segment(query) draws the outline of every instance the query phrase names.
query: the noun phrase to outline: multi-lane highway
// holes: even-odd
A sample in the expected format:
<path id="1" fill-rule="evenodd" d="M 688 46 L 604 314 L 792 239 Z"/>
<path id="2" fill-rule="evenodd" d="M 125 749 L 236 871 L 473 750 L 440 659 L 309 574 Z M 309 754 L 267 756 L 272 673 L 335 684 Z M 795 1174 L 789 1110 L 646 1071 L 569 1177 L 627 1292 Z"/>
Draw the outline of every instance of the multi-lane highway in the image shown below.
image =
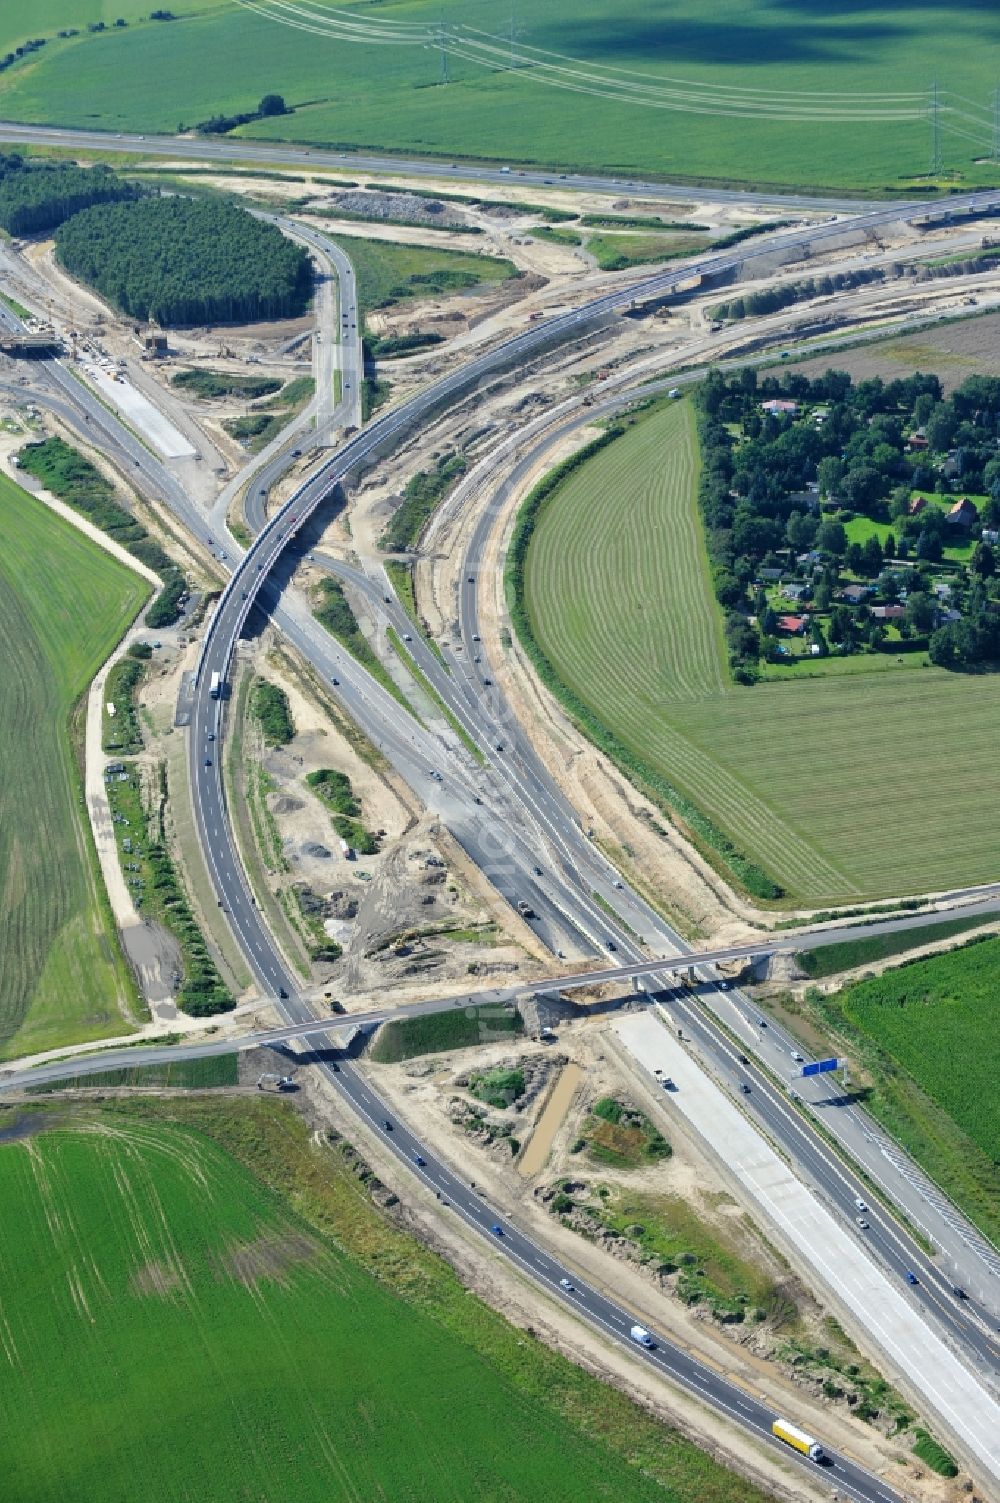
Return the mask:
<path id="1" fill-rule="evenodd" d="M 203 137 L 117 133 L 0 122 L 0 142 L 50 146 L 69 150 L 229 163 L 252 162 L 287 168 L 315 167 L 347 172 L 438 179 L 479 186 L 561 186 L 576 191 L 619 193 L 624 189 L 667 202 L 688 201 L 696 190 L 689 185 L 654 182 L 633 178 L 611 178 L 574 173 L 561 174 L 545 169 L 497 166 L 471 161 L 439 161 L 327 150 L 323 148 L 239 139 L 219 140 Z M 840 209 L 854 211 L 863 206 L 856 200 L 803 195 L 712 188 L 706 191 L 714 200 L 748 206 L 765 204 L 817 211 Z"/>
<path id="2" fill-rule="evenodd" d="M 538 357 L 544 350 L 629 307 L 666 297 L 694 274 L 717 275 L 773 251 L 775 241 L 802 249 L 852 229 L 860 231 L 902 216 L 915 217 L 928 211 L 927 205 L 875 210 L 839 224 L 814 226 L 764 238 L 739 255 L 709 255 L 686 263 L 682 270 L 660 271 L 625 288 L 618 288 L 517 335 L 460 367 L 374 421 L 319 467 L 263 529 L 233 573 L 208 628 L 200 663 L 192 716 L 191 763 L 196 814 L 217 883 L 218 898 L 228 914 L 258 981 L 275 994 L 288 988 L 282 964 L 251 901 L 226 817 L 219 759 L 207 752 L 209 734 L 219 736 L 225 724 L 217 702 L 208 695 L 213 674 L 226 681 L 234 648 L 258 592 L 293 535 L 337 483 L 403 437 L 436 410 L 504 370 Z M 992 194 L 961 195 L 950 203 L 953 210 L 994 202 Z"/>
<path id="3" fill-rule="evenodd" d="M 237 567 L 209 627 L 201 663 L 191 730 L 192 781 L 201 834 L 220 900 L 258 980 L 287 1016 L 304 1024 L 310 1043 L 322 1044 L 322 1032 L 313 1021 L 263 923 L 246 886 L 229 829 L 218 763 L 225 724 L 225 699 L 213 699 L 208 691 L 212 673 L 227 677 L 233 649 L 253 602 L 263 587 L 295 531 L 336 482 L 444 404 L 513 363 L 538 357 L 549 343 L 570 337 L 593 320 L 610 317 L 633 300 L 666 296 L 681 278 L 678 273 L 660 273 L 627 290 L 616 291 L 510 340 L 379 419 L 306 480 L 289 503 L 263 527 L 256 543 Z M 595 942 L 594 924 L 606 931 L 609 920 L 582 891 L 573 846 L 547 813 L 539 833 L 565 856 L 559 912 L 586 941 Z M 896 206 L 830 229 L 821 227 L 784 239 L 796 245 L 904 215 Z M 461 616 L 470 662 L 475 659 L 475 577 L 463 591 Z M 347 1095 L 362 1091 L 372 1110 L 383 1111 L 364 1082 L 345 1068 L 326 1067 Z M 768 251 L 765 245 L 735 258 L 711 257 L 684 268 L 684 280 L 695 268 L 711 274 Z M 846 1474 L 837 1484 L 856 1497 L 875 1498 L 874 1479 Z M 619 944 L 627 963 L 614 969 L 629 975 L 646 968 L 663 970 L 663 963 L 643 961 L 638 950 Z M 552 787 L 542 780 L 533 805 L 521 795 L 529 825 L 536 824 L 543 801 L 552 801 Z M 532 1272 L 512 1228 L 510 1235 L 496 1238 L 496 1246 Z M 396 706 L 393 731 L 401 745 L 416 742 Z M 521 787 L 523 769 L 512 757 L 508 787 Z M 355 667 L 345 667 L 360 694 L 371 693 Z M 408 1148 L 401 1131 L 390 1135 L 394 1148 L 404 1156 Z M 728 1406 L 728 1397 L 717 1390 L 706 1390 L 723 1409 Z M 513 868 L 523 870 L 524 850 L 513 854 Z M 423 1153 L 436 1175 L 449 1173 Z M 631 893 L 619 901 L 645 907 Z M 762 1076 L 758 1093 L 764 1097 L 770 1088 Z M 756 1428 L 753 1418 L 737 1413 L 742 1422 Z M 258 489 L 267 490 L 270 477 L 262 475 Z M 665 930 L 664 937 L 673 949 L 677 938 Z M 607 1324 L 599 1310 L 584 1311 Z M 591 848 L 584 846 L 590 862 L 597 859 Z M 419 766 L 420 749 L 409 754 Z M 912 207 L 907 215 L 926 212 Z M 625 1311 L 614 1316 L 628 1322 Z"/>

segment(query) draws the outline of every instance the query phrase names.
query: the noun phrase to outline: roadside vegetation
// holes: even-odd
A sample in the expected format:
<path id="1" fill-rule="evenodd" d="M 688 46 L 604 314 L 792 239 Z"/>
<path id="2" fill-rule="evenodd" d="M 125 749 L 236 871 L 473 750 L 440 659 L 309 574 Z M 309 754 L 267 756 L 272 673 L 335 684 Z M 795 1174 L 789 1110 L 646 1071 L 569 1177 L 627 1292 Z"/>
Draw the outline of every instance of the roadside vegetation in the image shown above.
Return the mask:
<path id="1" fill-rule="evenodd" d="M 796 957 L 799 966 L 811 979 L 819 979 L 885 960 L 922 946 L 934 944 L 993 922 L 990 915 L 981 915 L 977 917 L 955 918 L 909 931 L 879 934 L 857 940 L 826 945 L 800 952 Z"/>
<path id="2" fill-rule="evenodd" d="M 331 821 L 339 837 L 359 854 L 372 855 L 379 850 L 378 838 L 366 829 L 362 821 L 362 807 L 353 790 L 349 776 L 338 770 L 323 768 L 307 774 L 305 778 L 306 783 L 331 812 Z"/>
<path id="3" fill-rule="evenodd" d="M 386 633 L 389 642 L 411 676 L 469 753 L 481 765 L 485 765 L 485 755 L 455 713 L 420 667 L 394 627 L 389 626 Z"/>
<path id="4" fill-rule="evenodd" d="M 525 1077 L 522 1069 L 498 1067 L 482 1072 L 470 1072 L 468 1079 L 468 1089 L 471 1094 L 489 1106 L 502 1110 L 515 1104 L 525 1091 Z"/>
<path id="5" fill-rule="evenodd" d="M 387 380 L 368 373 L 362 378 L 361 389 L 361 400 L 362 422 L 367 423 L 377 409 L 389 402 L 391 394 L 391 383 Z"/>
<path id="6" fill-rule="evenodd" d="M 126 763 L 125 773 L 108 781 L 108 796 L 123 875 L 139 911 L 162 924 L 178 942 L 182 956 L 182 975 L 175 994 L 178 1007 L 191 1016 L 207 1016 L 231 1010 L 236 1003 L 221 977 L 188 900 L 166 842 L 165 821 L 168 798 L 165 762 L 158 765 L 154 782 L 143 790 L 140 771 L 135 763 Z"/>
<path id="7" fill-rule="evenodd" d="M 485 1042 L 516 1037 L 523 1032 L 523 1023 L 519 1014 L 513 1009 L 490 1005 L 484 1005 L 391 1021 L 380 1028 L 371 1046 L 370 1058 L 381 1063 L 393 1063 L 422 1055 L 462 1048 L 482 1046 Z"/>
<path id="8" fill-rule="evenodd" d="M 6 478 L 0 476 L 0 505 L 4 542 L 0 560 L 0 697 L 5 709 L 0 721 L 0 871 L 5 872 L 4 921 L 0 928 L 0 1057 L 6 1058 L 130 1031 L 129 1010 L 138 1006 L 135 985 L 121 954 L 83 804 L 81 764 L 83 697 L 93 677 L 134 619 L 148 595 L 148 584 Z"/>
<path id="9" fill-rule="evenodd" d="M 11 1495 L 71 1496 L 84 1503 L 128 1492 L 139 1472 L 148 1503 L 163 1503 L 183 1492 L 228 1503 L 272 1490 L 277 1446 L 286 1480 L 303 1503 L 377 1496 L 433 1496 L 445 1489 L 470 1499 L 500 1486 L 508 1503 L 614 1497 L 622 1503 L 764 1503 L 764 1495 L 654 1417 L 470 1295 L 449 1266 L 372 1202 L 386 1196 L 376 1177 L 350 1146 L 331 1133 L 320 1143 L 284 1101 L 203 1098 L 130 1100 L 76 1108 L 72 1122 L 44 1119 L 49 1103 L 37 1102 L 33 1137 L 0 1146 L 7 1258 L 23 1273 L 5 1304 L 7 1328 L 21 1358 L 12 1371 L 9 1399 L 24 1419 L 12 1432 L 5 1463 Z M 116 1409 L 125 1440 L 90 1465 L 94 1403 Z M 55 1232 L 36 1213 L 39 1175 L 55 1196 L 59 1214 Z M 101 1323 L 105 1361 L 91 1365 L 85 1394 L 77 1379 L 92 1347 L 92 1321 Z M 52 1300 L 53 1271 L 62 1267 L 80 1302 Z M 51 1446 L 51 1414 L 58 1413 L 65 1445 Z M 183 1415 L 184 1445 L 167 1444 Z M 329 1447 L 329 1417 L 336 1416 L 338 1446 Z M 79 1246 L 93 1250 L 81 1269 Z M 394 1352 L 391 1379 L 382 1358 Z"/>
<path id="10" fill-rule="evenodd" d="M 399 335 L 379 336 L 366 335 L 364 343 L 366 355 L 372 359 L 386 359 L 401 358 L 441 344 L 444 340 L 443 335 L 433 332 L 418 332 Z"/>
<path id="11" fill-rule="evenodd" d="M 356 275 L 359 310 L 363 318 L 369 312 L 415 298 L 438 296 L 471 288 L 483 282 L 501 282 L 518 274 L 513 263 L 505 259 L 433 247 L 401 245 L 388 241 L 376 241 L 353 236 L 332 237 L 351 259 Z"/>
<path id="12" fill-rule="evenodd" d="M 298 377 L 289 381 L 273 396 L 262 401 L 243 416 L 224 420 L 222 425 L 229 434 L 246 445 L 252 453 L 257 453 L 276 437 L 305 406 L 314 394 L 315 384 L 313 377 Z"/>
<path id="13" fill-rule="evenodd" d="M 612 271 L 702 253 L 710 248 L 710 242 L 704 237 L 688 233 L 682 234 L 661 235 L 633 232 L 599 233 L 589 235 L 585 249 L 594 256 L 601 270 Z"/>
<path id="14" fill-rule="evenodd" d="M 18 454 L 19 467 L 38 479 L 45 488 L 78 511 L 141 562 L 159 574 L 164 583 L 162 591 L 146 611 L 145 623 L 155 629 L 169 626 L 178 619 L 187 585 L 182 571 L 140 521 L 117 501 L 113 486 L 85 456 L 57 436 L 26 445 Z"/>
<path id="15" fill-rule="evenodd" d="M 995 979 L 1000 961 L 1000 940 L 982 937 L 941 955 L 911 961 L 876 978 L 860 981 L 829 997 L 810 991 L 802 1005 L 809 1017 L 855 1065 L 867 1109 L 993 1241 L 1000 1239 L 997 1165 L 1000 1160 L 1000 1109 L 994 1084 L 1000 1061 L 1000 1039 L 995 1024 Z"/>
<path id="16" fill-rule="evenodd" d="M 672 1151 L 668 1142 L 644 1114 L 632 1106 L 613 1097 L 603 1097 L 593 1103 L 574 1147 L 575 1151 L 585 1150 L 592 1161 L 616 1167 L 634 1167 L 668 1159 Z"/>
<path id="17" fill-rule="evenodd" d="M 409 704 L 362 631 L 339 580 L 324 576 L 316 585 L 314 614 L 324 628 L 339 641 L 376 680 L 406 708 L 410 710 Z"/>
<path id="18" fill-rule="evenodd" d="M 937 1474 L 949 1478 L 957 1476 L 959 1469 L 950 1453 L 924 1429 L 919 1429 L 915 1432 L 916 1438 L 913 1448 L 914 1454 Z"/>
<path id="19" fill-rule="evenodd" d="M 195 1059 L 182 1059 L 162 1064 L 142 1064 L 131 1067 L 86 1074 L 27 1088 L 28 1094 L 50 1095 L 68 1090 L 91 1089 L 147 1089 L 160 1087 L 172 1089 L 200 1089 L 232 1087 L 238 1084 L 238 1056 L 234 1053 Z"/>
<path id="20" fill-rule="evenodd" d="M 86 282 L 123 313 L 167 326 L 293 318 L 305 312 L 312 292 L 311 262 L 305 252 L 275 228 L 227 201 L 146 195 L 131 202 L 99 205 L 79 213 L 59 226 L 56 235 L 57 258 L 68 272 Z"/>
<path id="21" fill-rule="evenodd" d="M 134 643 L 123 658 L 110 670 L 105 683 L 104 704 L 102 716 L 102 746 L 104 751 L 122 756 L 132 755 L 142 750 L 144 744 L 135 696 L 145 676 L 147 663 L 152 651 L 146 643 Z"/>
<path id="22" fill-rule="evenodd" d="M 593 1241 L 607 1231 L 635 1247 L 638 1260 L 669 1283 L 669 1292 L 688 1306 L 704 1305 L 714 1318 L 727 1324 L 758 1323 L 770 1318 L 774 1327 L 796 1329 L 800 1318 L 795 1304 L 760 1267 L 736 1250 L 680 1197 L 648 1193 L 601 1183 L 591 1185 L 574 1179 L 561 1181 L 548 1204 L 550 1212 Z"/>
<path id="23" fill-rule="evenodd" d="M 199 367 L 181 371 L 171 376 L 171 384 L 199 398 L 208 399 L 234 396 L 257 399 L 273 395 L 281 389 L 283 383 L 280 378 L 261 376 L 251 376 L 219 371 Z"/>
<path id="24" fill-rule="evenodd" d="M 250 710 L 260 725 L 266 745 L 272 748 L 287 745 L 296 734 L 287 693 L 278 686 L 259 677 L 254 682 L 250 697 Z"/>
<path id="25" fill-rule="evenodd" d="M 449 451 L 438 457 L 432 469 L 419 471 L 408 480 L 404 488 L 402 501 L 395 511 L 380 540 L 380 545 L 386 552 L 399 552 L 409 550 L 415 546 L 422 532 L 439 504 L 467 470 L 467 461 L 461 453 Z"/>

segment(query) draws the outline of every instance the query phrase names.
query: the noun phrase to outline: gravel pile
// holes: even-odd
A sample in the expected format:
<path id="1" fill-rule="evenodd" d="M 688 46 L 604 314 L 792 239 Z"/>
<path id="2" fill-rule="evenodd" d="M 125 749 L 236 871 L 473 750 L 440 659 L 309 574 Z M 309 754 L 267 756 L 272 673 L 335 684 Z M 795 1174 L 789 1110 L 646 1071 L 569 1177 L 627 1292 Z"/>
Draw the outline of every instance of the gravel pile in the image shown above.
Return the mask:
<path id="1" fill-rule="evenodd" d="M 466 222 L 465 217 L 440 201 L 404 193 L 396 194 L 362 191 L 350 191 L 333 195 L 329 201 L 329 207 L 377 221 L 407 220 L 419 224 L 431 224 L 439 226 L 463 226 Z"/>

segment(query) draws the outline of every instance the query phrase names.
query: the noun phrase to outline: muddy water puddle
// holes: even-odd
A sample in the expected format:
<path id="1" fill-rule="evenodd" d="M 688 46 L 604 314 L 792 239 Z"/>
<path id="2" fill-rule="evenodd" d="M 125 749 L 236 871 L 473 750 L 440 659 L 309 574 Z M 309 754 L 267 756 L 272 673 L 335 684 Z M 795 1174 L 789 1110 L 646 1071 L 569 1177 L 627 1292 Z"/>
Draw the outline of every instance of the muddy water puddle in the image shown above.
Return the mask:
<path id="1" fill-rule="evenodd" d="M 539 1119 L 532 1136 L 518 1163 L 519 1173 L 526 1178 L 531 1178 L 541 1170 L 548 1156 L 554 1139 L 564 1119 L 576 1090 L 584 1076 L 584 1072 L 578 1064 L 571 1062 L 564 1067 L 551 1091 L 548 1101 Z"/>

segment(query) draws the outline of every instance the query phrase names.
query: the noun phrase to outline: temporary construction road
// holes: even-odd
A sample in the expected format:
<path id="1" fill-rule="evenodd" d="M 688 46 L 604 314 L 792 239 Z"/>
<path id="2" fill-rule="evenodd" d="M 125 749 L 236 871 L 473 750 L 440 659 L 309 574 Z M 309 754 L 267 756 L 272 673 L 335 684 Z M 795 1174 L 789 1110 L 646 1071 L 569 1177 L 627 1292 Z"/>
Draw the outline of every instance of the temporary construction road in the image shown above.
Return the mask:
<path id="1" fill-rule="evenodd" d="M 200 754 L 208 739 L 200 734 L 210 725 L 224 726 L 217 716 L 221 705 L 206 694 L 210 674 L 217 671 L 225 678 L 232 650 L 257 592 L 284 550 L 287 539 L 336 482 L 440 404 L 466 390 L 471 382 L 488 376 L 506 364 L 538 355 L 549 341 L 568 337 L 594 319 L 608 316 L 637 298 L 667 296 L 680 278 L 675 274 L 662 274 L 590 304 L 525 334 L 459 371 L 369 427 L 300 488 L 289 504 L 265 527 L 258 541 L 237 569 L 209 626 L 192 725 L 192 771 L 206 852 L 214 868 L 219 892 L 258 979 L 277 998 L 281 1008 L 316 1031 L 317 1025 L 307 1014 L 246 890 L 237 860 L 226 861 L 224 847 L 231 842 L 215 757 Z M 708 257 L 700 270 L 719 271 L 734 263 Z M 851 226 L 840 225 L 835 232 L 815 230 L 802 237 L 803 244 L 826 233 L 842 233 Z M 905 217 L 899 209 L 879 211 L 885 219 Z M 664 970 L 663 960 L 641 964 L 652 972 Z M 638 964 L 631 960 L 621 971 L 635 975 Z M 851 1487 L 854 1496 L 875 1496 L 871 1491 L 858 1491 Z M 859 224 L 877 222 L 877 215 L 868 215 Z M 800 244 L 799 240 L 785 237 L 785 244 Z M 694 268 L 688 265 L 683 275 L 685 281 Z M 736 258 L 739 263 L 749 258 L 753 252 Z M 927 213 L 927 205 L 912 213 Z M 861 1488 L 869 1486 L 862 1473 Z M 214 784 L 220 796 L 213 801 Z"/>

